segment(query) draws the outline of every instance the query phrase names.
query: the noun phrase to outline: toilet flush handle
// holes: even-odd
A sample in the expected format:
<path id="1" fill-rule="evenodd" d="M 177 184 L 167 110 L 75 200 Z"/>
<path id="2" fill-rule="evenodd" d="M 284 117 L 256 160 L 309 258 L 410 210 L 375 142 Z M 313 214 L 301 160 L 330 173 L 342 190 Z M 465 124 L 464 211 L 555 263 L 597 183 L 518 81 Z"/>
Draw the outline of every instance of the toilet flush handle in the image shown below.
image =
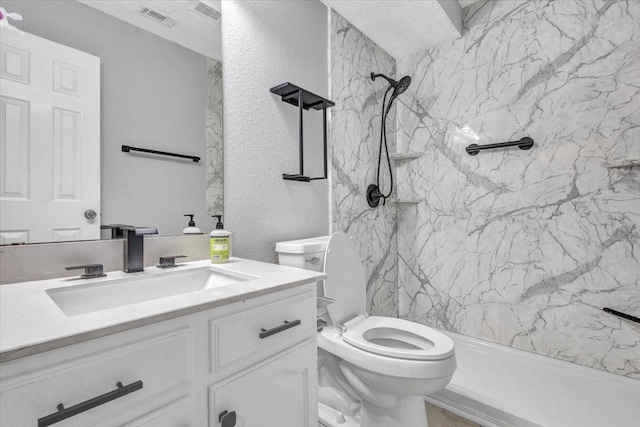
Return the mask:
<path id="1" fill-rule="evenodd" d="M 306 263 L 309 263 L 313 265 L 319 265 L 321 260 L 319 257 L 313 257 L 310 259 L 305 260 Z"/>

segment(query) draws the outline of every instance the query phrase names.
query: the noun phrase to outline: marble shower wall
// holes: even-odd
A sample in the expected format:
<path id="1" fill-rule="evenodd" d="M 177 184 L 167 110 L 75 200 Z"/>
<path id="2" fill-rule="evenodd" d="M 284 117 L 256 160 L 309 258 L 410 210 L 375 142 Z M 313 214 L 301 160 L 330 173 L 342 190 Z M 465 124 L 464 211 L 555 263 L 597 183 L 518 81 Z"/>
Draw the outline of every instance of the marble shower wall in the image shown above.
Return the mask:
<path id="1" fill-rule="evenodd" d="M 209 217 L 206 222 L 209 230 L 213 230 L 217 221 L 210 216 L 216 214 L 223 214 L 223 98 L 222 75 L 222 63 L 213 59 L 207 58 L 208 72 L 208 97 L 206 126 L 207 156 L 207 206 Z"/>
<path id="2" fill-rule="evenodd" d="M 606 306 L 638 316 L 640 311 L 640 168 L 606 169 L 605 162 L 640 155 L 640 1 L 510 1 L 477 2 L 467 10 L 465 35 L 460 39 L 399 60 L 397 73 L 413 75 L 413 84 L 398 111 L 398 142 L 403 150 L 423 152 L 423 158 L 398 166 L 401 195 L 425 200 L 416 207 L 404 209 L 398 221 L 399 271 L 399 316 L 415 321 L 634 378 L 640 378 L 640 327 L 601 311 Z M 536 143 L 529 152 L 515 148 L 470 156 L 465 153 L 466 145 L 514 140 L 529 135 Z"/>
<path id="3" fill-rule="evenodd" d="M 364 263 L 368 280 L 367 287 L 367 309 L 370 314 L 385 315 L 397 317 L 397 254 L 396 231 L 396 206 L 391 204 L 375 209 L 369 207 L 366 200 L 366 189 L 369 184 L 375 183 L 376 176 L 382 100 L 388 85 L 381 79 L 371 81 L 370 72 L 383 73 L 391 77 L 395 76 L 395 60 L 340 15 L 332 11 L 331 20 L 331 98 L 337 105 L 331 109 L 330 134 L 332 157 L 331 163 L 332 193 L 332 231 L 342 231 L 353 237 Z M 395 108 L 391 109 L 387 123 L 389 150 L 395 153 Z M 383 168 L 381 178 L 384 191 L 389 191 L 389 175 L 387 169 Z"/>

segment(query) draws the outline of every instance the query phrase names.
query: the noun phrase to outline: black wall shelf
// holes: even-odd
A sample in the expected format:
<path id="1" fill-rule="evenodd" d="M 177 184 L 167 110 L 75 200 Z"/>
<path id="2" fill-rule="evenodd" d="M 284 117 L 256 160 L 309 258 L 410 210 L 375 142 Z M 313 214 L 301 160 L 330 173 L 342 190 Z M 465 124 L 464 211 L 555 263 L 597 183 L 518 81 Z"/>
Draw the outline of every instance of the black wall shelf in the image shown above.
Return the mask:
<path id="1" fill-rule="evenodd" d="M 270 89 L 270 92 L 281 97 L 282 101 L 290 104 L 299 108 L 299 150 L 300 174 L 283 174 L 283 179 L 295 181 L 309 182 L 313 180 L 326 179 L 328 174 L 327 155 L 327 122 L 326 109 L 335 105 L 335 103 L 288 82 L 286 82 Z M 303 111 L 308 109 L 322 110 L 323 114 L 323 137 L 324 159 L 324 176 L 312 178 L 304 174 L 303 145 Z"/>

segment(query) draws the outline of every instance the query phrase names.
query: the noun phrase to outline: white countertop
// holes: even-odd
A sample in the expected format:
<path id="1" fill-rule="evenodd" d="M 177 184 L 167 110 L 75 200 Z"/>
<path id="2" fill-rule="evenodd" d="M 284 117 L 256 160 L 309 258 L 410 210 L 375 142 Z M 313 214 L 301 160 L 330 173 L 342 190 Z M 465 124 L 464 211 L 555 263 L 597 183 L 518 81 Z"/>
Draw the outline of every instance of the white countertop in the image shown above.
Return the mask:
<path id="1" fill-rule="evenodd" d="M 324 279 L 325 275 L 321 273 L 232 257 L 227 264 L 212 264 L 207 260 L 184 263 L 175 268 L 165 270 L 147 266 L 144 272 L 128 274 L 120 271 L 107 272 L 107 277 L 92 279 L 67 278 L 18 283 L 0 286 L 0 362 L 6 361 L 141 326 L 290 288 Z M 212 266 L 216 269 L 242 274 L 257 276 L 257 278 L 234 284 L 191 292 L 73 316 L 66 315 L 50 297 L 47 290 L 77 285 L 94 284 L 138 276 L 150 277 L 171 272 Z"/>

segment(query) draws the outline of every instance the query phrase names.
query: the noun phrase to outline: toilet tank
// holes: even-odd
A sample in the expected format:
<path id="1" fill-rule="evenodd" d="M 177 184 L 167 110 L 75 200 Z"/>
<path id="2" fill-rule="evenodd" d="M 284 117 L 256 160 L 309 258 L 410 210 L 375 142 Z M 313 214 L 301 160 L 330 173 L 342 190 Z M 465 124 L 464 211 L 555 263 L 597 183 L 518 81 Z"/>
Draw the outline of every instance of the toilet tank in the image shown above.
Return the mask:
<path id="1" fill-rule="evenodd" d="M 330 236 L 317 237 L 290 241 L 280 242 L 276 243 L 276 251 L 278 255 L 279 264 L 281 265 L 321 272 L 323 272 L 325 252 Z"/>

